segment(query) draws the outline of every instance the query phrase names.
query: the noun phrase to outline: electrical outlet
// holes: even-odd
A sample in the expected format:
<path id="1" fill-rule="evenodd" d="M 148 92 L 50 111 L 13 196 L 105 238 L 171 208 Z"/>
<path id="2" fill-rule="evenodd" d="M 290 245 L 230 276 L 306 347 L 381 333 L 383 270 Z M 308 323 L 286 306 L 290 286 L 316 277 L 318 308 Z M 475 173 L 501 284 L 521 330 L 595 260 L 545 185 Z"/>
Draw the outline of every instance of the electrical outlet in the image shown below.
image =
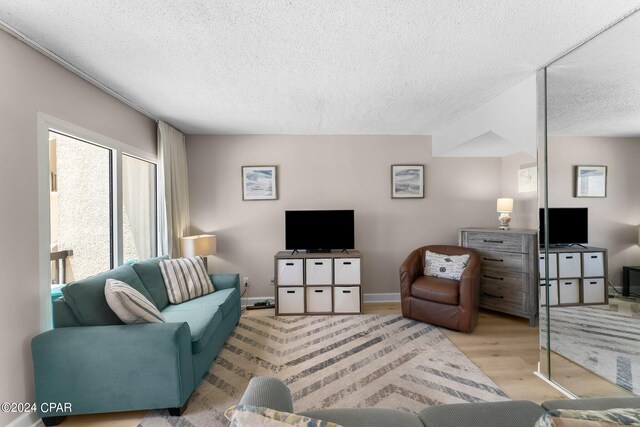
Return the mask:
<path id="1" fill-rule="evenodd" d="M 269 284 L 273 286 L 275 281 L 275 280 L 274 276 L 268 276 Z"/>
<path id="2" fill-rule="evenodd" d="M 249 277 L 244 277 L 243 282 L 245 287 L 248 287 L 249 285 Z"/>

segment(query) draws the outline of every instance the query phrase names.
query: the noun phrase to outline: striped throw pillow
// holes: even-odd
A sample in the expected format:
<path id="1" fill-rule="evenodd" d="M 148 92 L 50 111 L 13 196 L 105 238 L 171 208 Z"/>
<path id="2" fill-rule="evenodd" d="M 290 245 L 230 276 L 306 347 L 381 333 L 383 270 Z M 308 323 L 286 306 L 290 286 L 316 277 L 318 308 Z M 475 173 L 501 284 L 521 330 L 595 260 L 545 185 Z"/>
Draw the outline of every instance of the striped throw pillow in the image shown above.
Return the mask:
<path id="1" fill-rule="evenodd" d="M 120 320 L 126 324 L 147 323 L 164 323 L 165 321 L 163 317 L 156 307 L 144 296 L 138 291 L 126 283 L 115 279 L 107 279 L 104 287 L 105 297 L 108 305 Z"/>
<path id="2" fill-rule="evenodd" d="M 198 256 L 197 257 L 163 260 L 159 262 L 160 269 L 162 274 L 170 303 L 177 304 L 211 293 L 215 290 L 206 270 L 202 257 Z"/>

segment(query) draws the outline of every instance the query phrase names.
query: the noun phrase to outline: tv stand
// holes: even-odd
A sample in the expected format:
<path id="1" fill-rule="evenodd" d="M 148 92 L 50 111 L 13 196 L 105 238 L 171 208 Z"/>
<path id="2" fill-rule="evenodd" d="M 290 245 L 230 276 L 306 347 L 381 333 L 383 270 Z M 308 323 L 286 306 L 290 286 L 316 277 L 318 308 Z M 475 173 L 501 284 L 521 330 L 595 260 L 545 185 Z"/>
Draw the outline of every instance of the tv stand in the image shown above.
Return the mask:
<path id="1" fill-rule="evenodd" d="M 359 251 L 354 250 L 349 253 L 337 250 L 332 252 L 314 253 L 310 252 L 294 253 L 287 251 L 278 252 L 274 257 L 275 265 L 275 273 L 274 278 L 276 305 L 276 315 L 345 314 L 358 314 L 362 312 L 362 290 L 361 255 Z"/>

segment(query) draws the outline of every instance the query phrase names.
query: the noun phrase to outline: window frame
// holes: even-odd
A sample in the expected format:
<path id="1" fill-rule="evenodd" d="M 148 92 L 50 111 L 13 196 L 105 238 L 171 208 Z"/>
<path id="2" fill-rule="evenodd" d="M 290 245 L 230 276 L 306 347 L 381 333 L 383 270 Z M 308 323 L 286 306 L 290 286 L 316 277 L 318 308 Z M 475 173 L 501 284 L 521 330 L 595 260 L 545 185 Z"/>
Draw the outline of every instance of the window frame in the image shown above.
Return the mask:
<path id="1" fill-rule="evenodd" d="M 156 194 L 156 254 L 159 253 L 160 231 L 158 171 L 159 166 L 157 154 L 152 154 L 109 137 L 47 114 L 38 111 L 37 116 L 37 143 L 38 175 L 37 179 L 38 193 L 38 219 L 39 233 L 38 268 L 39 294 L 40 330 L 45 331 L 51 329 L 51 308 L 50 285 L 51 281 L 50 264 L 50 208 L 49 195 L 50 191 L 49 176 L 50 172 L 49 161 L 49 130 L 107 149 L 111 150 L 111 184 L 112 258 L 114 266 L 119 266 L 123 264 L 123 236 L 122 173 L 122 156 L 127 155 L 154 164 L 156 168 L 156 180 L 155 184 Z"/>

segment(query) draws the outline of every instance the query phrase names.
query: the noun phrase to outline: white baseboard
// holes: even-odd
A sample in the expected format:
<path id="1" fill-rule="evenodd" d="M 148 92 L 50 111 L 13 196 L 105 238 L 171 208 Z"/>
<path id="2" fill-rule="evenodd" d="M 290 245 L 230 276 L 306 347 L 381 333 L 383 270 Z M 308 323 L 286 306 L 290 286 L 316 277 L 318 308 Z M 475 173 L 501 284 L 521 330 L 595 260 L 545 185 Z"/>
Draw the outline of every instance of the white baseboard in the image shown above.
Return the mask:
<path id="1" fill-rule="evenodd" d="M 363 304 L 372 303 L 377 303 L 396 302 L 400 302 L 400 292 L 396 293 L 387 293 L 363 294 Z"/>
<path id="2" fill-rule="evenodd" d="M 34 427 L 43 425 L 40 418 L 38 417 L 36 413 L 25 413 L 16 418 L 5 427 Z"/>

